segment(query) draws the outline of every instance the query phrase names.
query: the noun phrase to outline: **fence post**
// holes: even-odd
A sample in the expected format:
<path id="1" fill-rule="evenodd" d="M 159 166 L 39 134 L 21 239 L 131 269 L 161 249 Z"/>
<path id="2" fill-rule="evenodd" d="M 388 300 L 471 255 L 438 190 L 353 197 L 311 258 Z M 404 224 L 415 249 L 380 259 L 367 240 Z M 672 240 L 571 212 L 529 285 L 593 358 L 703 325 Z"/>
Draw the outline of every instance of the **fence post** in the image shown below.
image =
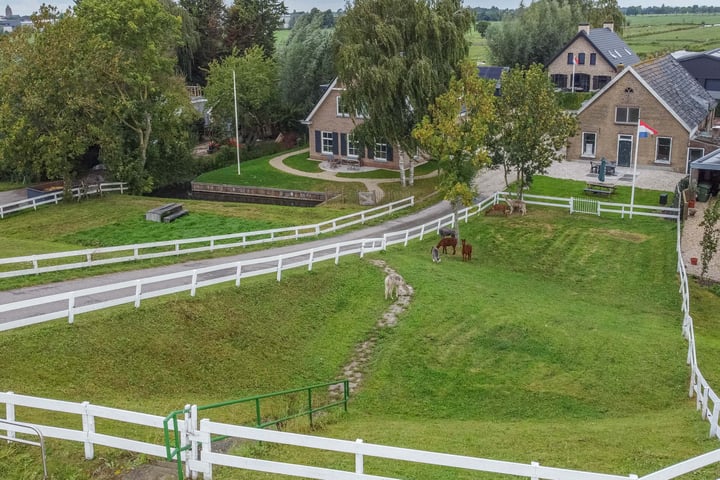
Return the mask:
<path id="1" fill-rule="evenodd" d="M 68 321 L 71 325 L 74 321 L 74 315 L 75 297 L 74 292 L 70 292 L 68 300 Z"/>
<path id="2" fill-rule="evenodd" d="M 10 403 L 9 400 L 5 405 L 6 416 L 6 420 L 10 422 L 16 422 L 15 411 L 15 407 L 14 403 Z M 7 430 L 7 437 L 11 438 L 15 438 L 15 431 Z M 14 392 L 10 391 L 6 393 L 10 396 L 14 395 Z"/>
<path id="3" fill-rule="evenodd" d="M 91 461 L 94 457 L 94 446 L 90 437 L 95 433 L 95 424 L 94 417 L 88 413 L 89 401 L 85 401 L 81 404 L 83 409 L 82 418 L 82 422 L 85 439 L 84 446 L 85 458 Z"/>
<path id="4" fill-rule="evenodd" d="M 409 239 L 409 230 L 406 230 L 405 232 L 404 247 L 408 247 L 407 246 Z"/>
<path id="5" fill-rule="evenodd" d="M 312 269 L 314 257 L 314 250 L 311 250 L 309 254 L 308 269 L 308 271 L 311 271 Z"/>
<path id="6" fill-rule="evenodd" d="M 718 416 L 720 413 L 720 403 L 715 403 L 713 407 L 712 413 L 710 433 L 710 436 L 717 436 L 718 428 Z"/>
<path id="7" fill-rule="evenodd" d="M 139 308 L 141 300 L 141 295 L 142 285 L 141 280 L 137 280 L 136 283 L 135 300 L 134 304 L 135 308 Z"/>
<path id="8" fill-rule="evenodd" d="M 193 270 L 191 282 L 191 296 L 194 297 L 196 293 L 197 279 L 197 270 Z"/>
<path id="9" fill-rule="evenodd" d="M 210 453 L 212 449 L 211 435 L 207 430 L 205 424 L 209 422 L 209 419 L 204 419 L 200 421 L 200 433 L 199 435 L 202 446 L 202 451 Z M 203 480 L 212 480 L 212 463 L 208 462 L 203 465 Z M 202 462 L 202 458 L 200 461 Z"/>
<path id="10" fill-rule="evenodd" d="M 360 474 L 364 474 L 363 455 L 359 453 L 358 453 L 356 453 L 355 458 L 355 473 Z M 356 439 L 356 443 L 358 444 L 362 444 L 364 440 L 360 439 Z"/>
<path id="11" fill-rule="evenodd" d="M 424 236 L 425 226 L 425 224 L 424 223 L 421 227 L 420 237 L 419 240 L 422 241 Z"/>
<path id="12" fill-rule="evenodd" d="M 33 260 L 32 261 L 33 265 L 33 269 L 37 274 L 38 266 L 38 261 L 36 256 L 33 256 Z"/>
<path id="13" fill-rule="evenodd" d="M 538 471 L 539 463 L 532 460 L 531 465 L 533 468 L 533 473 L 531 477 L 531 480 L 538 480 L 539 478 Z"/>
<path id="14" fill-rule="evenodd" d="M 236 272 L 236 277 L 235 286 L 238 287 L 240 286 L 241 280 L 241 274 L 242 264 L 238 262 Z"/>
<path id="15" fill-rule="evenodd" d="M 339 264 L 340 250 L 340 246 L 338 245 L 336 245 L 335 260 L 335 264 L 337 265 Z"/>
<path id="16" fill-rule="evenodd" d="M 188 460 L 196 461 L 200 461 L 200 455 L 197 438 L 198 423 L 198 414 L 197 405 L 194 404 L 190 406 L 186 405 L 185 412 L 185 433 L 182 437 L 182 441 L 185 445 L 189 442 L 191 443 L 190 454 L 191 458 Z M 198 476 L 196 471 L 190 469 L 190 461 L 186 461 L 185 474 L 189 476 L 195 480 Z"/>
<path id="17" fill-rule="evenodd" d="M 281 281 L 282 271 L 282 266 L 283 262 L 282 261 L 282 257 L 278 257 L 277 272 L 276 279 L 278 282 Z"/>

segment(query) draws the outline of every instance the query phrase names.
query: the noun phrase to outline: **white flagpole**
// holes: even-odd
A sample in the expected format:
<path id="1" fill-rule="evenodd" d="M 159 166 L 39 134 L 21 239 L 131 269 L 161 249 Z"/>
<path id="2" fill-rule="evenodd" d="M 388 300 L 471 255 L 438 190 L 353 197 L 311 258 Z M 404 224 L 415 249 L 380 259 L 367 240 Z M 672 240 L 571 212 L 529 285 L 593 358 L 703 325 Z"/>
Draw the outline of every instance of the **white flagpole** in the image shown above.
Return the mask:
<path id="1" fill-rule="evenodd" d="M 237 172 L 239 176 L 241 172 L 240 169 L 240 152 L 239 143 L 238 120 L 237 98 L 236 93 L 236 76 L 233 68 L 233 91 L 234 101 L 235 123 L 235 138 L 237 161 Z"/>
<path id="2" fill-rule="evenodd" d="M 575 68 L 576 64 L 575 57 L 573 54 L 573 63 L 571 81 L 571 92 L 574 93 L 574 86 Z"/>
<path id="3" fill-rule="evenodd" d="M 637 172 L 637 166 L 639 143 L 639 134 L 640 120 L 639 118 L 636 129 L 635 142 L 635 149 L 633 167 L 633 173 L 631 195 L 630 208 L 630 212 L 629 217 L 632 219 L 634 204 L 635 188 L 635 184 Z"/>

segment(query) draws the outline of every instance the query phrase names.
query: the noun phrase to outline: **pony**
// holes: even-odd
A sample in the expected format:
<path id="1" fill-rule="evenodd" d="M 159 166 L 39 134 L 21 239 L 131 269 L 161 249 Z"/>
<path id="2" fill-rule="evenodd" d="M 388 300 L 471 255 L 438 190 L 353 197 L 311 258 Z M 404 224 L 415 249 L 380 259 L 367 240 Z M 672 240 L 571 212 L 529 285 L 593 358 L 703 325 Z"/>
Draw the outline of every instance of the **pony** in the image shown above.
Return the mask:
<path id="1" fill-rule="evenodd" d="M 462 253 L 463 261 L 469 261 L 471 260 L 472 252 L 472 245 L 468 243 L 467 244 L 465 239 L 461 239 L 462 247 Z"/>
<path id="2" fill-rule="evenodd" d="M 485 215 L 489 215 L 494 212 L 499 212 L 506 216 L 507 216 L 510 211 L 510 207 L 506 205 L 500 203 L 492 205 L 489 209 L 486 210 Z"/>
<path id="3" fill-rule="evenodd" d="M 508 203 L 509 207 L 509 214 L 512 214 L 516 209 L 520 211 L 523 217 L 526 213 L 526 204 L 524 201 L 520 200 L 506 199 L 505 201 Z"/>
<path id="4" fill-rule="evenodd" d="M 452 247 L 453 250 L 452 254 L 454 255 L 456 253 L 457 239 L 454 237 L 443 237 L 436 246 L 437 249 L 442 248 L 443 253 L 447 253 L 447 247 Z"/>
<path id="5" fill-rule="evenodd" d="M 387 298 L 393 299 L 393 292 L 396 298 L 398 297 L 400 289 L 401 289 L 404 283 L 403 277 L 395 273 L 391 273 L 386 276 L 384 281 L 385 291 L 385 299 L 389 299 Z"/>
<path id="6" fill-rule="evenodd" d="M 439 233 L 441 237 L 450 237 L 455 238 L 456 236 L 456 232 L 455 230 L 448 227 L 443 227 L 439 229 Z"/>
<path id="7" fill-rule="evenodd" d="M 438 247 L 434 246 L 431 248 L 431 252 L 432 260 L 434 263 L 439 263 L 440 261 L 440 253 Z"/>

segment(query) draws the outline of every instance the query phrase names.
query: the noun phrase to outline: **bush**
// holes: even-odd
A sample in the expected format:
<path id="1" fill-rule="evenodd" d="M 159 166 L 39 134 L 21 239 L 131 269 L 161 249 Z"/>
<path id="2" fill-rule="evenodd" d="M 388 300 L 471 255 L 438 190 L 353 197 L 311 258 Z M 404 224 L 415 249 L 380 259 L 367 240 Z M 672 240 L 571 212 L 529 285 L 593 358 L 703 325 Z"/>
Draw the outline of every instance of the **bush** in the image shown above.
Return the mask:
<path id="1" fill-rule="evenodd" d="M 226 167 L 237 163 L 237 154 L 236 147 L 232 145 L 222 145 L 213 153 L 197 160 L 196 167 L 196 175 Z M 242 162 L 269 155 L 279 153 L 286 150 L 282 145 L 273 141 L 257 142 L 250 147 L 241 143 L 240 150 L 240 162 Z"/>

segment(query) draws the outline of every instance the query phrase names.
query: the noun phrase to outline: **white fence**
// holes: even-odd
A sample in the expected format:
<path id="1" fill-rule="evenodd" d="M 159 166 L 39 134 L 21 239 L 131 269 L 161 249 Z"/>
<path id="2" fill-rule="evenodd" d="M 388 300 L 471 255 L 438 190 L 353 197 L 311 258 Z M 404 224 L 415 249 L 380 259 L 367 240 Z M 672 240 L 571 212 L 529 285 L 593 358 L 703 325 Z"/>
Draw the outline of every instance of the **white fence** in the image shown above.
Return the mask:
<path id="1" fill-rule="evenodd" d="M 185 239 L 89 249 L 6 258 L 0 258 L 0 265 L 16 265 L 15 270 L 0 271 L 0 278 L 6 278 L 25 275 L 66 270 L 131 261 L 226 249 L 317 236 L 321 234 L 330 233 L 377 218 L 391 214 L 414 205 L 414 196 L 401 200 L 315 224 L 240 233 Z M 40 262 L 47 262 L 51 264 L 43 266 Z M 22 268 L 23 265 L 31 265 L 31 268 Z M 63 260 L 72 262 L 56 264 Z"/>
<path id="2" fill-rule="evenodd" d="M 35 197 L 25 199 L 2 205 L 0 205 L 0 219 L 4 219 L 5 215 L 16 212 L 32 208 L 36 210 L 38 206 L 49 204 L 57 204 L 63 199 L 64 193 L 61 189 L 55 192 Z M 111 183 L 105 183 L 89 185 L 82 187 L 76 187 L 71 190 L 73 198 L 77 198 L 92 195 L 100 195 L 104 193 L 119 191 L 122 195 L 127 189 L 127 184 L 122 182 L 115 182 Z"/>
<path id="3" fill-rule="evenodd" d="M 586 472 L 542 466 L 535 462 L 526 464 L 415 450 L 334 439 L 257 429 L 213 422 L 208 419 L 198 420 L 197 407 L 187 409 L 190 413 L 178 426 L 182 445 L 193 445 L 189 452 L 182 452 L 186 472 L 191 475 L 201 473 L 205 480 L 211 480 L 213 466 L 223 466 L 309 478 L 350 480 L 385 479 L 391 478 L 364 473 L 364 457 L 373 457 L 523 477 L 534 479 L 573 480 L 613 480 L 639 477 Z M 18 395 L 9 392 L 0 394 L 0 403 L 5 405 L 6 420 L 12 423 L 2 428 L 9 438 L 39 430 L 45 437 L 76 441 L 84 444 L 86 458 L 93 458 L 95 444 L 165 458 L 166 446 L 96 432 L 95 419 L 100 418 L 158 429 L 158 439 L 163 428 L 164 417 L 92 405 L 87 402 L 76 403 Z M 213 452 L 210 438 L 214 435 L 228 435 L 232 437 L 344 453 L 355 456 L 355 472 L 320 467 L 254 459 Z M 718 438 L 718 412 L 720 401 L 702 376 L 697 365 L 692 319 L 690 315 L 689 288 L 680 248 L 680 225 L 678 217 L 678 237 L 677 241 L 678 269 L 681 278 L 682 310 L 684 314 L 683 333 L 689 342 L 688 362 L 691 366 L 690 396 L 697 395 L 697 407 L 711 424 L 710 435 Z M 341 254 L 360 253 L 377 250 L 389 244 L 404 243 L 452 223 L 452 214 L 407 231 L 385 235 L 384 239 L 363 240 L 330 246 L 336 252 L 320 254 L 308 253 L 303 263 L 312 269 L 312 262 L 333 258 L 337 262 Z M 78 415 L 78 429 L 25 423 L 35 430 L 14 425 L 19 420 L 15 407 L 26 407 Z M 641 480 L 670 480 L 707 466 L 720 462 L 720 449 L 699 456 L 642 477 Z M 498 200 L 498 195 L 462 211 L 459 220 L 466 220 Z M 289 268 L 280 257 L 263 260 L 270 263 L 262 267 L 263 273 L 275 272 L 279 280 L 283 268 Z M 238 285 L 243 274 L 239 263 L 235 275 L 230 278 L 220 277 L 220 281 L 235 280 Z M 193 274 L 192 293 L 198 287 L 208 283 L 198 282 L 196 270 Z M 141 292 L 135 298 L 149 298 L 158 294 L 143 297 Z M 549 196 L 532 202 L 548 201 Z"/>

